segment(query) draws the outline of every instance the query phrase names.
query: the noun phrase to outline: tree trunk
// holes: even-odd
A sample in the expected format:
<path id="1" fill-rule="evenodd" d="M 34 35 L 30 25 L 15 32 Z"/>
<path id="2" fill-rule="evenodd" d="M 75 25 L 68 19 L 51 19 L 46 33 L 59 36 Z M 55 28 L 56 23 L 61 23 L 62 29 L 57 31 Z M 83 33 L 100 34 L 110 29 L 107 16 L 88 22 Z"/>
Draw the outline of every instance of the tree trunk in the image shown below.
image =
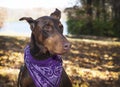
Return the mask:
<path id="1" fill-rule="evenodd" d="M 93 2 L 97 5 L 95 5 L 96 9 L 96 16 L 97 20 L 100 20 L 100 0 L 95 0 L 95 2 Z"/>
<path id="2" fill-rule="evenodd" d="M 93 16 L 92 7 L 92 0 L 87 0 L 87 11 L 88 21 L 86 25 L 87 26 L 89 27 L 89 33 L 92 34 L 93 34 L 93 30 L 91 29 L 93 29 L 92 20 Z"/>
<path id="3" fill-rule="evenodd" d="M 87 0 L 87 14 L 92 17 L 92 13 L 93 15 L 92 10 L 92 0 Z"/>
<path id="4" fill-rule="evenodd" d="M 107 19 L 106 15 L 107 15 L 106 11 L 105 0 L 102 0 L 102 10 L 103 16 L 103 20 L 106 21 Z"/>
<path id="5" fill-rule="evenodd" d="M 114 19 L 113 17 L 114 21 L 114 25 L 113 26 L 115 30 L 116 36 L 120 37 L 120 0 L 112 0 L 113 4 L 113 8 L 114 16 L 113 15 Z"/>

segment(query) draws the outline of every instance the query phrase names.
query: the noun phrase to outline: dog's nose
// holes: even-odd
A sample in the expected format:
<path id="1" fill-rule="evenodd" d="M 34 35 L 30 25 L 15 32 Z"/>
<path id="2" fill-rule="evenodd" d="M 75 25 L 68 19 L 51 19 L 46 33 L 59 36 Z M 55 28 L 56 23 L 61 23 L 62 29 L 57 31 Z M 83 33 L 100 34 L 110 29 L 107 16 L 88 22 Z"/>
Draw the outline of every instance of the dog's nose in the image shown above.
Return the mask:
<path id="1" fill-rule="evenodd" d="M 66 50 L 70 49 L 71 45 L 70 43 L 65 43 L 64 46 L 65 51 Z"/>

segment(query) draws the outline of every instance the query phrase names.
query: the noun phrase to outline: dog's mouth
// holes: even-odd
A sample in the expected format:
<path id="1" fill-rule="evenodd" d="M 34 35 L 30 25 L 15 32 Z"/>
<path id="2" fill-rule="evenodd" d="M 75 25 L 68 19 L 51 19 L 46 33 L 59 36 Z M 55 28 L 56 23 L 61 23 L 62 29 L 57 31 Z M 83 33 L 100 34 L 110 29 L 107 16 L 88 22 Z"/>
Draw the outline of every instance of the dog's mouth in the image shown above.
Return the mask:
<path id="1" fill-rule="evenodd" d="M 71 46 L 67 47 L 56 47 L 49 49 L 48 47 L 48 50 L 51 54 L 56 55 L 62 55 L 69 52 L 71 47 Z"/>
<path id="2" fill-rule="evenodd" d="M 59 51 L 57 50 L 51 51 L 50 52 L 49 50 L 50 54 L 55 55 L 62 55 L 69 52 L 70 49 L 66 50 Z"/>

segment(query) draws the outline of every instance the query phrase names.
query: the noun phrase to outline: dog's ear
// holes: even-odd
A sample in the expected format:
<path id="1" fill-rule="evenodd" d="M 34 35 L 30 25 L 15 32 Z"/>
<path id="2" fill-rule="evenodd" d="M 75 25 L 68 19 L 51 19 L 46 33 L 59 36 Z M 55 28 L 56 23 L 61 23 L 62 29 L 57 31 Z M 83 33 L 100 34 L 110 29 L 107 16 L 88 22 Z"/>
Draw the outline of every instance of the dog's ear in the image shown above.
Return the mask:
<path id="1" fill-rule="evenodd" d="M 23 17 L 19 19 L 20 21 L 25 20 L 30 24 L 30 27 L 33 32 L 35 25 L 36 21 L 30 17 Z"/>
<path id="2" fill-rule="evenodd" d="M 50 16 L 56 19 L 60 20 L 61 16 L 61 11 L 60 10 L 56 8 L 56 9 L 52 14 L 51 12 Z"/>

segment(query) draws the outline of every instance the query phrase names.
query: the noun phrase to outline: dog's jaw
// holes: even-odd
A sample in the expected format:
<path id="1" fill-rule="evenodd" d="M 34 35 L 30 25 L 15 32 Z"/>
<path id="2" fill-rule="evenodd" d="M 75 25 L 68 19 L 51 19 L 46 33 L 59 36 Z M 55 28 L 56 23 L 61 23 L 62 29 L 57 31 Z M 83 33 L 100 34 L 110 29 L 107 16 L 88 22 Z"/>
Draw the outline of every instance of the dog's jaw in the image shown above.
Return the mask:
<path id="1" fill-rule="evenodd" d="M 38 60 L 43 60 L 48 58 L 52 56 L 52 54 L 50 54 L 50 52 L 43 46 L 39 44 L 40 45 L 37 45 L 33 34 L 31 34 L 31 38 L 30 47 L 30 52 L 33 57 Z"/>

